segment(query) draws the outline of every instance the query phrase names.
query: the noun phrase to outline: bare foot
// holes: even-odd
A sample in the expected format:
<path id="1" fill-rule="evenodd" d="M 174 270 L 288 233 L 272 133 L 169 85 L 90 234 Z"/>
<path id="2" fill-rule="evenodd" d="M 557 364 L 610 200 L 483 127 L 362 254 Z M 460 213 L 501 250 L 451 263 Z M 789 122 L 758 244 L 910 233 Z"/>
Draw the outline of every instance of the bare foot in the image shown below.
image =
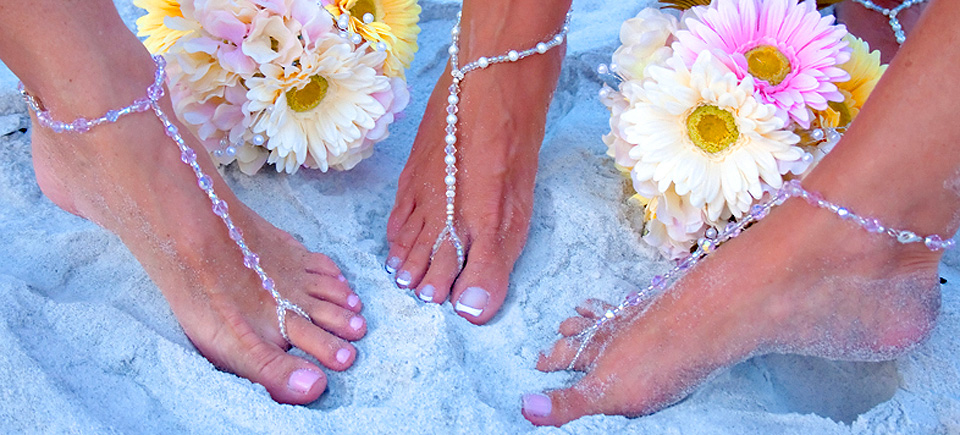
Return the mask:
<path id="1" fill-rule="evenodd" d="M 466 262 L 462 273 L 458 273 L 456 252 L 451 243 L 445 242 L 431 262 L 431 251 L 445 221 L 444 140 L 450 80 L 449 68 L 439 80 L 430 99 L 409 159 L 400 177 L 396 202 L 388 223 L 388 271 L 395 272 L 399 287 L 414 289 L 425 302 L 443 303 L 449 297 L 459 315 L 476 324 L 486 323 L 496 314 L 506 297 L 510 274 L 526 240 L 533 204 L 533 190 L 546 114 L 558 78 L 564 51 L 562 46 L 543 54 L 532 56 L 515 63 L 498 64 L 469 74 L 463 83 L 459 106 L 457 195 L 456 226 L 465 246 Z M 460 58 L 466 63 L 482 55 L 495 55 L 533 45 L 559 30 L 566 9 L 546 8 L 549 24 L 518 27 L 499 19 L 492 23 L 477 24 L 470 20 L 471 8 L 465 4 Z"/>
<path id="2" fill-rule="evenodd" d="M 866 41 L 873 50 L 879 50 L 881 54 L 881 62 L 887 64 L 891 61 L 901 46 L 896 40 L 894 33 L 887 17 L 852 1 L 843 1 L 834 6 L 838 22 L 843 23 L 852 34 Z M 918 4 L 904 10 L 896 16 L 903 26 L 905 34 L 909 35 L 922 14 L 926 4 Z M 891 9 L 899 6 L 902 2 L 898 0 L 872 0 L 879 6 Z"/>
<path id="3" fill-rule="evenodd" d="M 165 296 L 187 335 L 205 357 L 218 367 L 265 386 L 275 401 L 298 404 L 314 401 L 327 388 L 324 374 L 313 362 L 285 353 L 289 346 L 279 333 L 274 299 L 262 288 L 256 274 L 244 267 L 242 255 L 220 220 L 212 212 L 207 196 L 199 189 L 192 171 L 179 161 L 181 154 L 151 111 L 123 117 L 116 123 L 99 126 L 84 134 L 57 134 L 34 123 L 32 129 L 33 162 L 41 189 L 56 205 L 97 223 L 118 235 L 140 262 Z M 297 315 L 287 315 L 287 326 L 292 342 L 332 370 L 345 370 L 353 364 L 357 350 L 346 341 L 360 339 L 366 332 L 365 320 L 360 316 L 361 300 L 352 292 L 336 265 L 327 256 L 309 252 L 288 234 L 274 227 L 242 204 L 221 179 L 205 152 L 197 160 L 214 182 L 217 194 L 228 202 L 232 218 L 243 231 L 249 246 L 260 255 L 262 266 L 275 282 L 279 293 L 311 314 L 313 324 Z M 152 82 L 153 64 L 141 46 L 137 55 L 101 74 L 86 76 L 86 81 L 72 84 L 74 92 L 39 95 L 57 118 L 68 121 L 78 116 L 94 117 L 111 108 L 117 108 L 143 96 L 147 85 Z M 172 118 L 173 111 L 167 98 L 163 100 L 164 109 Z M 203 147 L 187 138 L 194 150 Z"/>
<path id="4" fill-rule="evenodd" d="M 817 210 L 797 200 L 792 200 L 705 260 L 642 314 L 637 313 L 601 330 L 574 365 L 576 369 L 589 372 L 574 387 L 549 392 L 547 397 L 536 394 L 524 396 L 524 416 L 537 425 L 559 425 L 588 414 L 615 414 L 633 416 L 649 414 L 680 400 L 718 371 L 753 356 L 770 353 L 792 353 L 848 360 L 890 360 L 922 342 L 932 329 L 939 307 L 940 296 L 937 269 L 940 256 L 916 245 L 907 247 L 864 231 L 821 210 Z M 577 310 L 585 316 L 568 319 L 560 327 L 563 338 L 537 364 L 540 371 L 566 370 L 580 343 L 573 336 L 595 321 L 596 315 L 581 307 Z"/>

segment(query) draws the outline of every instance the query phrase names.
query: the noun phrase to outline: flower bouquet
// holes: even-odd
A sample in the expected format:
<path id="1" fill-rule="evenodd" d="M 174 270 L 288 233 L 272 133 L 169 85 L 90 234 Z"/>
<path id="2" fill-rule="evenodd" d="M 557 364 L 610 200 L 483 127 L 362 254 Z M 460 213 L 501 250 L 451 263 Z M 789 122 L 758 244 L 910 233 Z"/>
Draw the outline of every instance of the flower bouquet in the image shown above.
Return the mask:
<path id="1" fill-rule="evenodd" d="M 237 161 L 242 172 L 254 174 L 266 163 L 275 165 L 277 172 L 295 173 L 302 165 L 310 168 L 348 170 L 372 153 L 373 145 L 387 137 L 389 126 L 410 101 L 404 74 L 416 50 L 420 8 L 414 0 L 308 0 L 134 0 L 134 4 L 148 11 L 137 22 L 140 36 L 146 36 L 145 45 L 153 54 L 163 54 L 168 63 L 169 86 L 176 115 L 196 134 L 220 165 Z"/>
<path id="2" fill-rule="evenodd" d="M 693 1 L 665 0 L 672 8 L 687 8 L 678 15 L 649 7 L 623 24 L 620 34 L 622 46 L 617 49 L 609 66 L 601 65 L 600 72 L 615 74 L 619 80 L 617 90 L 605 85 L 600 93 L 602 102 L 611 110 L 610 131 L 603 139 L 618 168 L 630 176 L 635 193 L 633 200 L 645 209 L 643 240 L 671 259 L 686 256 L 698 240 L 742 219 L 765 195 L 780 188 L 789 179 L 802 177 L 839 142 L 842 132 L 852 122 L 887 66 L 880 66 L 879 52 L 870 52 L 867 44 L 851 35 L 830 16 L 820 16 L 815 0 L 733 0 Z"/>

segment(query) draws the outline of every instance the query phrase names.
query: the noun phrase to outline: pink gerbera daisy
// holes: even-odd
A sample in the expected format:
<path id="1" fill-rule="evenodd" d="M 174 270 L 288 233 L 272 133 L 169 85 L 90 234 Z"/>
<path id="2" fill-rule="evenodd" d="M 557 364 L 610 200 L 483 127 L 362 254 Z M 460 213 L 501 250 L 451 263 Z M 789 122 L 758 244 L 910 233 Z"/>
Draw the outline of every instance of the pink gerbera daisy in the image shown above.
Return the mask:
<path id="1" fill-rule="evenodd" d="M 685 22 L 686 30 L 678 31 L 673 47 L 688 66 L 695 62 L 699 53 L 708 50 L 729 67 L 741 79 L 748 75 L 754 76 L 761 101 L 777 106 L 781 117 L 791 118 L 807 129 L 813 116 L 809 109 L 826 110 L 828 101 L 840 102 L 845 99 L 834 83 L 849 80 L 849 75 L 837 66 L 849 60 L 849 50 L 842 38 L 848 33 L 843 25 L 835 25 L 833 16 L 822 17 L 818 11 L 815 0 L 807 0 L 799 3 L 795 0 L 714 0 L 710 6 L 694 7 Z"/>

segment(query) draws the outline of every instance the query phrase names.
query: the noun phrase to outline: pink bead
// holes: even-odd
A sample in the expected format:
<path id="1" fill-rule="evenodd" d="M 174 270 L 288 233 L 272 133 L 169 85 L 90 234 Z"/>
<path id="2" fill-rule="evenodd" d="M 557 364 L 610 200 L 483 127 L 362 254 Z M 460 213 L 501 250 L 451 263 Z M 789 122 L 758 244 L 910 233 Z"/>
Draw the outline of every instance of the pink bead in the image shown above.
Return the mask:
<path id="1" fill-rule="evenodd" d="M 939 250 L 943 248 L 943 240 L 937 235 L 931 235 L 933 236 L 926 237 L 924 241 L 925 246 L 929 249 L 933 251 Z"/>
<path id="2" fill-rule="evenodd" d="M 259 263 L 259 258 L 257 254 L 251 253 L 245 256 L 244 261 L 244 266 L 250 269 L 254 269 Z"/>
<path id="3" fill-rule="evenodd" d="M 275 289 L 275 285 L 274 281 L 270 278 L 266 278 L 262 281 L 263 287 L 263 288 L 269 291 L 273 291 Z"/>
<path id="4" fill-rule="evenodd" d="M 228 213 L 228 206 L 226 202 L 221 200 L 217 200 L 213 207 L 212 207 L 214 214 L 222 218 L 226 217 Z"/>
<path id="5" fill-rule="evenodd" d="M 84 133 L 90 130 L 91 127 L 89 122 L 83 118 L 79 118 L 71 124 L 73 129 L 73 130 L 79 133 Z"/>

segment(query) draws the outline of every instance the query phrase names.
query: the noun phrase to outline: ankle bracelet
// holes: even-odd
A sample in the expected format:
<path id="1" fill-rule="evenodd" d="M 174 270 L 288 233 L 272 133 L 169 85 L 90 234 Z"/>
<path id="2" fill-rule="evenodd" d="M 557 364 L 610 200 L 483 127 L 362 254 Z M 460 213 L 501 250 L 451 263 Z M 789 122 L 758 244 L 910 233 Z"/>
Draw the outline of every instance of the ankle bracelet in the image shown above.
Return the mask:
<path id="1" fill-rule="evenodd" d="M 448 50 L 450 58 L 452 82 L 449 89 L 445 134 L 445 153 L 446 175 L 443 180 L 446 186 L 446 217 L 445 226 L 438 236 L 432 249 L 430 257 L 431 261 L 444 242 L 449 240 L 457 250 L 458 272 L 462 270 L 465 262 L 464 247 L 454 225 L 456 190 L 457 159 L 456 154 L 457 132 L 459 93 L 466 74 L 474 70 L 483 69 L 498 63 L 515 62 L 536 54 L 543 54 L 562 43 L 568 32 L 571 13 L 567 13 L 561 30 L 551 37 L 538 43 L 533 47 L 522 51 L 510 50 L 501 55 L 490 57 L 482 56 L 460 68 L 459 63 L 459 50 L 458 46 L 462 13 L 458 11 L 456 25 L 451 29 L 452 42 Z"/>
<path id="2" fill-rule="evenodd" d="M 872 0 L 853 0 L 871 10 L 878 12 L 889 18 L 889 23 L 894 33 L 897 42 L 902 45 L 906 41 L 906 36 L 897 15 L 904 10 L 912 6 L 925 2 L 927 0 L 905 0 L 898 6 L 892 9 L 884 8 L 877 5 Z"/>
<path id="3" fill-rule="evenodd" d="M 851 221 L 870 233 L 887 235 L 903 245 L 921 244 L 927 249 L 934 252 L 952 249 L 957 245 L 954 240 L 936 235 L 921 236 L 911 231 L 895 229 L 881 224 L 877 219 L 857 215 L 849 209 L 827 201 L 819 193 L 809 191 L 803 188 L 799 180 L 789 180 L 767 200 L 752 206 L 749 213 L 739 222 L 731 222 L 721 231 L 712 228 L 708 229 L 704 237 L 699 239 L 696 247 L 691 255 L 679 261 L 674 268 L 663 274 L 655 276 L 646 288 L 629 294 L 619 305 L 604 312 L 595 323 L 575 336 L 580 342 L 580 346 L 566 369 L 572 370 L 582 353 L 600 328 L 621 315 L 630 307 L 635 307 L 646 301 L 650 301 L 665 292 L 669 285 L 676 281 L 686 272 L 724 243 L 738 236 L 747 226 L 766 217 L 774 206 L 779 205 L 791 198 L 799 198 L 816 207 L 832 212 L 843 220 Z"/>
<path id="4" fill-rule="evenodd" d="M 81 117 L 69 123 L 54 120 L 48 111 L 44 109 L 38 98 L 29 94 L 21 82 L 17 87 L 29 106 L 36 114 L 39 124 L 57 133 L 75 132 L 84 133 L 101 124 L 115 122 L 124 115 L 152 110 L 163 125 L 166 135 L 174 141 L 181 153 L 181 161 L 192 169 L 198 181 L 198 186 L 208 197 L 211 202 L 213 213 L 221 219 L 226 227 L 230 237 L 240 249 L 244 258 L 244 266 L 254 271 L 260 279 L 263 289 L 269 292 L 277 304 L 277 313 L 280 333 L 286 341 L 290 342 L 285 323 L 286 311 L 292 311 L 310 321 L 310 317 L 302 308 L 282 297 L 276 289 L 274 281 L 269 277 L 260 265 L 259 256 L 250 249 L 245 240 L 241 229 L 236 226 L 229 215 L 227 203 L 216 195 L 213 188 L 213 181 L 202 169 L 197 160 L 197 153 L 185 143 L 176 126 L 172 124 L 167 116 L 161 109 L 158 101 L 164 96 L 165 67 L 166 63 L 162 56 L 153 56 L 156 67 L 154 81 L 147 89 L 147 97 L 135 100 L 132 104 L 117 110 L 111 110 L 101 117 L 89 120 Z"/>

